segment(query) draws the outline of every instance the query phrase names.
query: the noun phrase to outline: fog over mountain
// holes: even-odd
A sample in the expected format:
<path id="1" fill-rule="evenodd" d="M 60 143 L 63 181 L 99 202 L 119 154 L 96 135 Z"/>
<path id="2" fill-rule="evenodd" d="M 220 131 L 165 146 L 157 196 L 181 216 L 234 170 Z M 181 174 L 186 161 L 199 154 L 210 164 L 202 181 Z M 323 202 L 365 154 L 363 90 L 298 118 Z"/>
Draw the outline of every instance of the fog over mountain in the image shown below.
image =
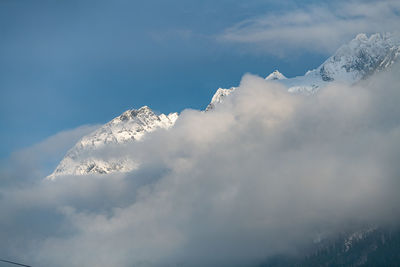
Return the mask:
<path id="1" fill-rule="evenodd" d="M 113 143 L 90 152 L 97 158 L 112 159 L 118 156 L 126 156 L 141 165 L 126 172 L 112 172 L 108 174 L 64 175 L 52 180 L 36 174 L 31 168 L 2 174 L 20 180 L 0 189 L 0 226 L 0 249 L 5 257 L 38 266 L 257 266 L 277 255 L 305 255 L 318 244 L 345 232 L 353 233 L 359 230 L 392 227 L 396 228 L 400 222 L 399 168 L 400 148 L 400 65 L 394 61 L 389 66 L 350 82 L 334 79 L 327 81 L 313 93 L 289 93 L 287 83 L 290 79 L 277 80 L 245 74 L 237 87 L 222 97 L 207 111 L 184 109 L 172 127 L 159 127 L 157 131 L 150 131 L 137 142 L 126 142 L 123 146 Z M 29 158 L 14 156 L 14 162 L 20 162 L 21 166 L 29 165 Z M 42 146 L 34 151 L 39 159 L 48 144 L 44 142 Z M 163 121 L 170 116 L 153 115 Z"/>
<path id="2" fill-rule="evenodd" d="M 129 110 L 98 129 L 92 133 L 83 137 L 66 155 L 48 179 L 54 179 L 58 177 L 67 175 L 106 174 L 117 172 L 128 172 L 138 168 L 141 163 L 137 160 L 133 159 L 131 154 L 125 155 L 118 152 L 105 158 L 103 153 L 98 152 L 112 149 L 117 151 L 119 146 L 125 147 L 128 143 L 139 141 L 148 134 L 159 129 L 170 129 L 178 118 L 178 113 L 156 115 L 149 107 L 145 106 L 137 110 Z M 350 42 L 341 46 L 335 53 L 316 69 L 307 71 L 305 75 L 287 79 L 283 74 L 276 70 L 266 77 L 265 80 L 278 81 L 284 85 L 289 92 L 293 93 L 312 94 L 334 81 L 351 85 L 376 73 L 391 67 L 400 58 L 400 38 L 396 35 L 388 33 L 381 34 L 377 33 L 368 37 L 366 34 L 359 34 Z M 205 111 L 211 111 L 217 105 L 223 102 L 226 97 L 236 90 L 236 86 L 229 89 L 219 88 L 212 98 Z"/>

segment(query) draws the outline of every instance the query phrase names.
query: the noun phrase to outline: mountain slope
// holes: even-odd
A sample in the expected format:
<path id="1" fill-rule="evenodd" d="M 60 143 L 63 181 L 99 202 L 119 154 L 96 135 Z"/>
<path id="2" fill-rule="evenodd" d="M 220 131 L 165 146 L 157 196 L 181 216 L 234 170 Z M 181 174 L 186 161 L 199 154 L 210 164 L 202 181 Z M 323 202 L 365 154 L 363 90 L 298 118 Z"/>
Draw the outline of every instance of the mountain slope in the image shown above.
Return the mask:
<path id="1" fill-rule="evenodd" d="M 366 231 L 358 231 L 344 235 L 336 236 L 328 240 L 325 240 L 324 244 L 312 249 L 310 253 L 302 256 L 280 256 L 274 257 L 268 260 L 259 266 L 268 267 L 311 266 L 399 266 L 400 256 L 399 252 L 400 246 L 400 231 L 396 228 L 373 228 Z M 351 245 L 349 245 L 349 240 L 353 238 Z M 355 234 L 358 238 L 354 238 Z"/>
<path id="2" fill-rule="evenodd" d="M 221 88 L 217 89 L 216 93 L 213 96 L 211 101 L 207 107 L 206 106 L 206 111 L 212 110 L 215 106 L 216 105 L 223 102 L 224 98 L 232 93 L 236 88 L 237 87 L 232 87 L 229 89 L 225 89 Z"/>
<path id="3" fill-rule="evenodd" d="M 97 152 L 107 146 L 114 145 L 122 145 L 134 141 L 140 141 L 146 134 L 161 128 L 166 129 L 170 128 L 174 124 L 178 117 L 178 113 L 156 115 L 149 107 L 145 106 L 137 110 L 129 110 L 107 123 L 97 130 L 81 139 L 73 148 L 69 150 L 63 159 L 52 174 L 47 177 L 52 180 L 58 176 L 67 175 L 80 175 L 97 173 L 98 174 L 105 174 L 117 171 L 125 172 L 133 170 L 138 165 L 129 158 L 117 157 L 105 160 Z"/>

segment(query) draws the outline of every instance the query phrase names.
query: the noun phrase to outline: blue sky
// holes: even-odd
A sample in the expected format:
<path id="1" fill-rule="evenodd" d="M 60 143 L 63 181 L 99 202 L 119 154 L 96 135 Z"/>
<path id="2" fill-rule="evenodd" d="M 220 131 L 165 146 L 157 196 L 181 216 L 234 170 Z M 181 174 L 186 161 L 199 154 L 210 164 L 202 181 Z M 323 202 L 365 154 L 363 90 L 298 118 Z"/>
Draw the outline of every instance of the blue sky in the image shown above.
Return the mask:
<path id="1" fill-rule="evenodd" d="M 382 21 L 382 14 L 390 12 L 387 5 L 373 14 L 374 1 L 363 1 L 366 7 L 362 14 L 350 12 L 337 15 L 334 10 L 351 10 L 351 3 L 361 1 L 339 2 L 330 5 L 328 1 L 236 1 L 232 0 L 210 1 L 189 1 L 185 0 L 159 1 L 22 1 L 2 0 L 0 4 L 0 30 L 2 38 L 0 45 L 0 137 L 3 141 L 1 145 L 0 157 L 4 157 L 13 151 L 36 143 L 59 132 L 87 124 L 104 123 L 126 110 L 147 105 L 157 112 L 167 113 L 190 108 L 200 109 L 205 108 L 217 87 L 230 87 L 238 84 L 243 74 L 248 72 L 264 76 L 277 69 L 289 77 L 303 74 L 307 70 L 318 66 L 339 44 L 349 40 L 355 33 L 364 30 L 363 26 L 343 28 L 337 34 L 329 32 L 330 39 L 325 42 L 319 40 L 321 32 L 312 31 L 312 24 L 328 28 L 335 22 L 368 22 L 369 30 L 375 31 L 394 23 L 390 18 Z M 300 26 L 298 33 L 302 34 L 307 27 L 307 34 L 299 36 L 285 31 L 285 23 L 291 27 Z M 380 24 L 371 28 L 370 19 L 379 18 Z M 282 33 L 278 37 L 274 31 Z"/>
<path id="2" fill-rule="evenodd" d="M 134 1 L 122 0 L 96 1 L 52 0 L 46 1 L 0 0 L 0 207 L 0 226 L 0 249 L 2 258 L 34 266 L 91 266 L 171 265 L 186 263 L 201 266 L 258 263 L 270 256 L 300 253 L 314 240 L 342 234 L 360 225 L 362 230 L 366 226 L 399 225 L 400 201 L 398 192 L 400 172 L 398 161 L 400 157 L 400 74 L 400 65 L 353 86 L 333 82 L 313 97 L 296 97 L 287 93 L 283 87 L 247 73 L 265 76 L 277 68 L 288 77 L 304 74 L 306 70 L 316 67 L 339 47 L 361 33 L 400 31 L 400 0 L 292 1 L 177 0 L 163 1 Z M 156 111 L 166 113 L 190 108 L 205 109 L 217 87 L 237 86 L 235 96 L 225 99 L 225 105 L 206 113 L 188 110 L 182 112 L 178 123 L 168 131 L 161 131 L 130 145 L 100 149 L 92 154 L 108 160 L 116 154 L 137 160 L 139 167 L 131 172 L 105 175 L 73 175 L 51 181 L 45 179 L 79 138 L 128 109 L 148 105 Z"/>

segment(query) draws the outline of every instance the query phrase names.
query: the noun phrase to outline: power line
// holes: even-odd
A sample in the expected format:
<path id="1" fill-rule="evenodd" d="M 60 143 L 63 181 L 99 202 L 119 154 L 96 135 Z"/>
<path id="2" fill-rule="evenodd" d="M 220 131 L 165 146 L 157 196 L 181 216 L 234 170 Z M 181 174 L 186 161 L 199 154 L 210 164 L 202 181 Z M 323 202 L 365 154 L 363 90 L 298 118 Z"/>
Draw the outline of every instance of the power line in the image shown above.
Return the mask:
<path id="1" fill-rule="evenodd" d="M 4 262 L 16 265 L 27 267 L 33 267 L 31 266 L 19 263 L 6 260 L 0 259 L 1 262 Z"/>

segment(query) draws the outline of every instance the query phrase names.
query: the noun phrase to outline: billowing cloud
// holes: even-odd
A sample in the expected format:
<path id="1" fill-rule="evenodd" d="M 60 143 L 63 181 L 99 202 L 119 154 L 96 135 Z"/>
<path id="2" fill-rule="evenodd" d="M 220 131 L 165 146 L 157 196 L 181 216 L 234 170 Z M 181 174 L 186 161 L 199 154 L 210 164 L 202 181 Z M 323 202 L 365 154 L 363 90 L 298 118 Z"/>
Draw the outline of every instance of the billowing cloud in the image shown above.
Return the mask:
<path id="1" fill-rule="evenodd" d="M 40 266 L 166 266 L 179 264 L 183 266 L 227 266 L 256 264 L 275 254 L 300 253 L 318 238 L 330 236 L 360 224 L 379 225 L 398 223 L 400 208 L 399 186 L 400 128 L 400 92 L 399 87 L 400 67 L 388 71 L 354 86 L 333 83 L 313 96 L 288 94 L 279 84 L 251 75 L 245 75 L 236 91 L 223 103 L 210 112 L 184 110 L 173 129 L 153 132 L 144 141 L 119 149 L 119 153 L 131 155 L 142 164 L 140 168 L 128 174 L 96 176 L 61 177 L 53 181 L 41 180 L 28 186 L 8 186 L 1 189 L 0 213 L 6 215 L 0 217 L 0 249 L 9 258 Z"/>
<path id="2" fill-rule="evenodd" d="M 283 55 L 290 54 L 300 51 L 309 51 L 325 53 L 332 52 L 342 44 L 348 41 L 360 32 L 370 33 L 381 32 L 397 32 L 400 21 L 400 3 L 394 0 L 376 1 L 339 1 L 328 4 L 309 5 L 304 7 L 277 13 L 269 13 L 265 15 L 247 19 L 228 28 L 217 38 L 221 41 L 225 41 L 250 46 L 253 51 L 256 48 L 264 52 Z"/>

